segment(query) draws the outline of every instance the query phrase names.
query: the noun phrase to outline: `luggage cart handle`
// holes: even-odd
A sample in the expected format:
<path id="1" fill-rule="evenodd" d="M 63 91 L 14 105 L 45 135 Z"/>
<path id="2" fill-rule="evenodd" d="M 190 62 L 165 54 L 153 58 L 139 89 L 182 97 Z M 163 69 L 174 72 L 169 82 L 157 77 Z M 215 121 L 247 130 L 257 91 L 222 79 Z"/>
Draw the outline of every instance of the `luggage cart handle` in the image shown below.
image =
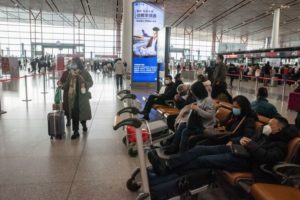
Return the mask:
<path id="1" fill-rule="evenodd" d="M 134 94 L 127 94 L 120 99 L 122 101 L 125 99 L 136 99 L 136 95 Z"/>
<path id="2" fill-rule="evenodd" d="M 131 93 L 130 90 L 125 90 L 127 89 L 123 90 L 122 90 L 117 93 L 117 95 L 126 94 L 130 94 Z"/>
<path id="3" fill-rule="evenodd" d="M 121 127 L 128 125 L 132 126 L 136 128 L 140 128 L 142 124 L 142 121 L 138 119 L 134 118 L 129 118 L 131 119 L 127 119 L 123 120 L 115 125 L 113 127 L 114 130 L 116 130 L 120 128 Z"/>
<path id="4" fill-rule="evenodd" d="M 117 115 L 120 115 L 124 113 L 130 113 L 136 115 L 141 113 L 138 108 L 134 107 L 126 107 L 117 112 Z"/>

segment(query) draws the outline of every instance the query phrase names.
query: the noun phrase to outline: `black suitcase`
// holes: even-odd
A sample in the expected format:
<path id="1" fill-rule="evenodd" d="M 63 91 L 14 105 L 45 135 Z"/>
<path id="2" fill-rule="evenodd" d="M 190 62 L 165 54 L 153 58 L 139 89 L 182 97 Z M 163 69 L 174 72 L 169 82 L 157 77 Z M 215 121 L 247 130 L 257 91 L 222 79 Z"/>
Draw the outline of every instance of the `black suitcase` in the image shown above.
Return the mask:
<path id="1" fill-rule="evenodd" d="M 48 113 L 47 119 L 48 121 L 48 134 L 52 140 L 54 136 L 57 139 L 61 139 L 64 137 L 65 133 L 65 128 L 64 115 L 64 111 L 62 110 L 58 110 L 56 111 L 55 111 Z"/>

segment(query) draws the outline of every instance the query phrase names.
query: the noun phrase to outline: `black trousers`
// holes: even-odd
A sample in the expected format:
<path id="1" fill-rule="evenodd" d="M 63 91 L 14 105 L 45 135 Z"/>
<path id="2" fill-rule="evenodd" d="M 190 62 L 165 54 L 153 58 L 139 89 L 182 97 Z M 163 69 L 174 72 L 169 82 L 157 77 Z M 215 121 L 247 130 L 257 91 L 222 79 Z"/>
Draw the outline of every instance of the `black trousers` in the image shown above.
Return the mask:
<path id="1" fill-rule="evenodd" d="M 153 105 L 156 104 L 165 105 L 165 99 L 160 97 L 156 95 L 151 95 L 149 96 L 144 108 L 144 112 L 147 114 L 149 114 L 151 110 Z"/>
<path id="2" fill-rule="evenodd" d="M 175 126 L 174 128 L 176 117 L 177 119 L 177 115 L 171 115 L 167 117 L 167 122 L 168 128 L 175 132 Z"/>
<path id="3" fill-rule="evenodd" d="M 116 82 L 117 88 L 121 87 L 122 89 L 123 85 L 123 75 L 117 74 L 116 75 Z"/>
<path id="4" fill-rule="evenodd" d="M 79 131 L 79 122 L 81 122 L 82 126 L 85 127 L 86 127 L 86 121 L 84 120 L 80 121 L 79 118 L 79 110 L 77 109 L 72 109 L 72 117 L 71 115 L 72 121 L 72 127 L 74 132 L 77 131 Z"/>

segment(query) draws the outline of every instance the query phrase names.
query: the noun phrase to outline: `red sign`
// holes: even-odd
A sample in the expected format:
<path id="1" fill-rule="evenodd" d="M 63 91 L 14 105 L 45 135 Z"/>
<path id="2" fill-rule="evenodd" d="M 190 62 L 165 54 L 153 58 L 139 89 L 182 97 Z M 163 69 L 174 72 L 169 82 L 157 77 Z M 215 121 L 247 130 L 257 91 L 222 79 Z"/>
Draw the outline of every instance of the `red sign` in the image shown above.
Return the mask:
<path id="1" fill-rule="evenodd" d="M 278 57 L 277 52 L 267 52 L 266 55 L 266 57 L 273 58 L 273 57 L 277 57 L 277 55 Z"/>
<path id="2" fill-rule="evenodd" d="M 233 54 L 231 55 L 225 55 L 225 58 L 238 58 L 238 55 Z"/>
<path id="3" fill-rule="evenodd" d="M 2 69 L 2 73 L 5 73 L 10 72 L 9 58 L 2 57 L 1 62 Z"/>
<path id="4" fill-rule="evenodd" d="M 57 69 L 56 70 L 60 71 L 65 69 L 64 61 L 64 57 L 57 57 Z"/>

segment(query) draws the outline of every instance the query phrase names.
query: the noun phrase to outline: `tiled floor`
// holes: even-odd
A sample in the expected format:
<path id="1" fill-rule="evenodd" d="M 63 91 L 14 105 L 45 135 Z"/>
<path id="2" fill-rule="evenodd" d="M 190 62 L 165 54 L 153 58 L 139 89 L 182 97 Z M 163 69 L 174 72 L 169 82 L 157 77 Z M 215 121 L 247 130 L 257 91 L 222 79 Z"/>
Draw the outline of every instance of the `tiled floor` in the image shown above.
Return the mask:
<path id="1" fill-rule="evenodd" d="M 47 80 L 46 89 L 48 93 L 44 95 L 42 78 L 40 76 L 28 78 L 28 90 L 29 98 L 33 100 L 27 103 L 21 100 L 25 98 L 24 87 L 24 79 L 17 81 L 0 84 L 2 108 L 8 112 L 0 117 L 0 200 L 14 199 L 52 199 L 56 200 L 65 199 L 101 199 L 105 200 L 134 199 L 136 195 L 126 190 L 125 184 L 132 171 L 138 164 L 137 160 L 128 156 L 126 149 L 121 141 L 122 136 L 111 129 L 114 116 L 119 107 L 119 103 L 116 97 L 116 89 L 112 78 L 103 78 L 102 75 L 92 74 L 95 83 L 91 91 L 93 97 L 91 101 L 93 118 L 88 124 L 89 130 L 87 135 L 82 135 L 78 141 L 70 141 L 70 129 L 67 129 L 67 139 L 60 141 L 50 141 L 47 132 L 47 113 L 51 111 L 54 90 L 51 79 Z M 296 114 L 287 110 L 287 101 L 280 102 L 281 88 L 270 88 L 271 102 L 276 104 L 279 110 L 292 121 Z M 242 82 L 240 94 L 246 94 L 250 99 L 254 99 L 255 86 L 254 82 Z M 201 199 L 219 199 L 215 194 L 223 194 L 217 189 L 215 193 L 203 195 Z M 231 93 L 237 95 L 236 86 Z"/>

